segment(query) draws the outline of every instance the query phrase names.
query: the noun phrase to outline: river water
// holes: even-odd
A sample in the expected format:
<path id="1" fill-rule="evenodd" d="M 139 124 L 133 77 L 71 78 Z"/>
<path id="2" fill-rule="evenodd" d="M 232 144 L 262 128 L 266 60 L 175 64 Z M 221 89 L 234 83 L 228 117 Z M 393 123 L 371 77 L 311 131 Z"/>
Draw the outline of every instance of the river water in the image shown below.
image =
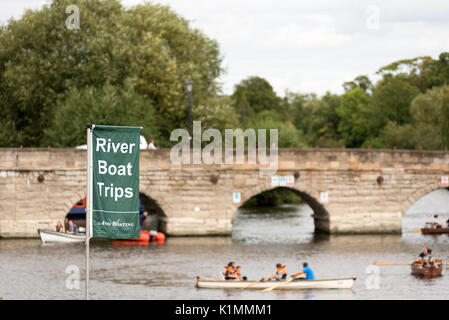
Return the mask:
<path id="1" fill-rule="evenodd" d="M 236 213 L 232 237 L 196 237 L 168 238 L 164 245 L 152 244 L 145 246 L 113 246 L 110 241 L 94 241 L 91 246 L 90 290 L 92 299 L 322 299 L 449 299 L 449 275 L 445 270 L 443 277 L 426 280 L 411 276 L 409 266 L 372 267 L 373 261 L 402 262 L 409 263 L 427 245 L 432 248 L 435 255 L 449 261 L 449 235 L 425 236 L 411 231 L 418 228 L 435 213 L 439 214 L 441 221 L 449 219 L 449 194 L 445 189 L 424 197 L 408 210 L 403 219 L 403 235 L 348 235 L 330 236 L 314 234 L 310 207 L 303 205 L 289 205 L 273 208 L 241 209 Z M 85 250 L 83 244 L 41 244 L 39 240 L 0 240 L 0 296 L 4 299 L 84 299 Z M 276 263 L 286 263 L 288 273 L 296 272 L 305 260 L 312 267 L 317 278 L 358 277 L 353 290 L 274 291 L 270 292 L 229 290 L 198 289 L 194 287 L 196 275 L 201 275 L 208 278 L 218 278 L 226 263 L 231 260 L 242 266 L 242 272 L 250 279 L 258 279 L 272 272 Z M 80 273 L 79 290 L 73 280 L 74 274 L 65 272 L 78 269 Z"/>

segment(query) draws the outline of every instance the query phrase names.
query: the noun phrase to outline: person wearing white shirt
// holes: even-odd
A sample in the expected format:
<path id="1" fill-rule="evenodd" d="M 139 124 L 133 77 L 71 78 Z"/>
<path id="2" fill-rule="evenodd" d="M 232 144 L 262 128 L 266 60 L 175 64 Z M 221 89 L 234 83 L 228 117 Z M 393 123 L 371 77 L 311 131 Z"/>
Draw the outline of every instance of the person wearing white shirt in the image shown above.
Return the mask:
<path id="1" fill-rule="evenodd" d="M 155 150 L 159 149 L 154 145 L 154 140 L 151 140 L 148 146 L 148 149 L 151 150 Z"/>

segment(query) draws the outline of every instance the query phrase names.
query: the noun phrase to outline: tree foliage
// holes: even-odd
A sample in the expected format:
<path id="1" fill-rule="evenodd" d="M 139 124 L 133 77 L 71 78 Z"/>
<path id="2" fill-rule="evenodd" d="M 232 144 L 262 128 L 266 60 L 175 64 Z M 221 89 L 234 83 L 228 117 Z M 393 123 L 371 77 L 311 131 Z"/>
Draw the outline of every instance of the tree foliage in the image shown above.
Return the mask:
<path id="1" fill-rule="evenodd" d="M 341 120 L 339 123 L 338 130 L 341 133 L 343 141 L 347 147 L 356 147 L 361 145 L 365 139 L 369 137 L 369 133 L 367 129 L 368 123 L 371 119 L 367 117 L 368 113 L 369 99 L 368 97 L 362 88 L 357 87 L 345 93 L 341 98 L 341 104 L 337 109 L 337 113 Z"/>
<path id="2" fill-rule="evenodd" d="M 299 147 L 305 147 L 306 145 L 305 141 L 301 134 L 295 126 L 290 122 L 284 120 L 282 116 L 273 111 L 264 111 L 259 113 L 255 118 L 249 121 L 247 128 L 251 128 L 257 131 L 259 129 L 267 129 L 267 146 L 269 142 L 269 129 L 278 129 L 278 147 L 282 148 Z"/>
<path id="3" fill-rule="evenodd" d="M 154 139 L 157 141 L 160 137 L 155 116 L 155 109 L 151 101 L 136 93 L 133 88 L 126 88 L 122 91 L 116 87 L 106 83 L 102 88 L 98 88 L 91 86 L 86 87 L 82 89 L 73 88 L 68 94 L 67 98 L 56 109 L 54 117 L 48 129 L 45 130 L 44 141 L 49 145 L 57 147 L 81 145 L 86 143 L 86 123 L 123 125 L 126 126 L 143 126 L 142 134 L 149 139 Z"/>
<path id="4" fill-rule="evenodd" d="M 382 121 L 386 122 L 390 121 L 399 124 L 405 124 L 411 121 L 409 109 L 411 101 L 419 94 L 419 90 L 406 80 L 399 76 L 395 77 L 386 77 L 377 84 L 373 91 L 373 97 L 372 95 L 373 104 L 378 112 L 378 116 L 383 117 Z"/>
<path id="5" fill-rule="evenodd" d="M 237 112 L 240 116 L 241 121 L 245 123 L 249 118 L 262 111 L 271 110 L 280 111 L 280 106 L 281 102 L 279 98 L 268 81 L 260 77 L 250 77 L 244 80 L 243 80 L 236 86 L 232 97 L 234 101 L 234 105 Z"/>
<path id="6" fill-rule="evenodd" d="M 144 135 L 155 140 L 162 146 L 171 146 L 170 133 L 175 128 L 188 128 L 186 80 L 190 76 L 194 82 L 193 95 L 193 120 L 202 120 L 202 129 L 213 128 L 222 130 L 229 128 L 279 129 L 279 147 L 337 147 L 410 148 L 441 149 L 449 144 L 449 52 L 442 52 L 436 60 L 428 56 L 399 60 L 380 68 L 377 74 L 382 78 L 374 84 L 365 74 L 343 83 L 344 93 L 340 95 L 328 92 L 322 96 L 311 93 L 286 91 L 284 97 L 279 97 L 266 79 L 252 75 L 236 85 L 233 93 L 228 96 L 222 94 L 218 80 L 222 72 L 219 45 L 166 6 L 146 3 L 129 8 L 124 8 L 119 0 L 55 0 L 37 10 L 27 10 L 20 19 L 12 19 L 0 28 L 0 147 L 76 146 L 85 142 L 85 122 L 104 124 L 144 126 Z M 80 29 L 68 29 L 65 24 L 69 15 L 65 9 L 70 5 L 79 6 Z"/>
<path id="7" fill-rule="evenodd" d="M 167 7 L 147 3 L 126 10 L 118 0 L 54 0 L 51 4 L 38 10 L 28 10 L 21 19 L 11 20 L 0 30 L 0 96 L 3 102 L 2 108 L 10 126 L 14 126 L 19 142 L 27 146 L 44 146 L 44 130 L 51 124 L 58 105 L 76 91 L 86 87 L 102 88 L 106 83 L 121 89 L 130 84 L 136 93 L 151 102 L 157 110 L 156 117 L 163 133 L 175 127 L 186 126 L 185 81 L 189 75 L 195 83 L 194 100 L 198 105 L 219 90 L 215 81 L 222 71 L 218 44 L 196 29 L 191 28 L 186 20 L 180 17 Z M 65 11 L 69 5 L 78 5 L 80 14 L 80 30 L 68 29 L 65 24 L 68 15 Z"/>

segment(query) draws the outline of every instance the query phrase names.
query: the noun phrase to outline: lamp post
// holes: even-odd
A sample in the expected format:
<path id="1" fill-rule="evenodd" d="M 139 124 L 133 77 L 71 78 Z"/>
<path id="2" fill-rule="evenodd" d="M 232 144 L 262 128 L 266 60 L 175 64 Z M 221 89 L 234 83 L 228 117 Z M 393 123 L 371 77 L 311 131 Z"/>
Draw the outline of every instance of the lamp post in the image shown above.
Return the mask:
<path id="1" fill-rule="evenodd" d="M 190 76 L 189 76 L 186 82 L 186 87 L 188 95 L 188 116 L 189 130 L 189 134 L 191 140 L 193 138 L 192 131 L 192 96 L 193 86 L 193 82 Z"/>

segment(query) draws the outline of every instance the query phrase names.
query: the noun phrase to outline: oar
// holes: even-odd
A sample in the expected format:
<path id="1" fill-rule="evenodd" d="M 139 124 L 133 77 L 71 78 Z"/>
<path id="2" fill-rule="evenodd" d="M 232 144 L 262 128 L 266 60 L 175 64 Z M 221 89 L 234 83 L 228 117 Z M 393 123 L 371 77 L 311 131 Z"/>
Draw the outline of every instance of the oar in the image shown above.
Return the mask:
<path id="1" fill-rule="evenodd" d="M 409 266 L 413 263 L 397 263 L 381 262 L 374 262 L 374 265 L 381 266 Z M 445 263 L 442 265 L 449 266 L 449 263 Z"/>
<path id="2" fill-rule="evenodd" d="M 274 274 L 272 273 L 268 275 L 267 275 L 261 279 L 253 282 L 246 286 L 246 287 L 239 289 L 242 291 L 249 288 L 250 287 L 259 282 L 266 279 L 267 278 L 272 276 Z"/>
<path id="3" fill-rule="evenodd" d="M 377 266 L 388 266 L 390 265 L 394 266 L 392 265 L 399 266 L 405 266 L 405 265 L 409 266 L 412 264 L 410 263 L 397 263 L 381 262 L 374 262 L 373 264 Z"/>
<path id="4" fill-rule="evenodd" d="M 421 229 L 417 229 L 410 232 L 414 233 L 421 233 Z"/>
<path id="5" fill-rule="evenodd" d="M 291 279 L 286 281 L 282 281 L 278 284 L 271 287 L 265 289 L 261 291 L 266 292 L 267 292 L 272 290 L 278 287 L 291 282 L 294 280 L 304 276 L 304 274 L 301 274 L 301 275 L 294 277 Z"/>

